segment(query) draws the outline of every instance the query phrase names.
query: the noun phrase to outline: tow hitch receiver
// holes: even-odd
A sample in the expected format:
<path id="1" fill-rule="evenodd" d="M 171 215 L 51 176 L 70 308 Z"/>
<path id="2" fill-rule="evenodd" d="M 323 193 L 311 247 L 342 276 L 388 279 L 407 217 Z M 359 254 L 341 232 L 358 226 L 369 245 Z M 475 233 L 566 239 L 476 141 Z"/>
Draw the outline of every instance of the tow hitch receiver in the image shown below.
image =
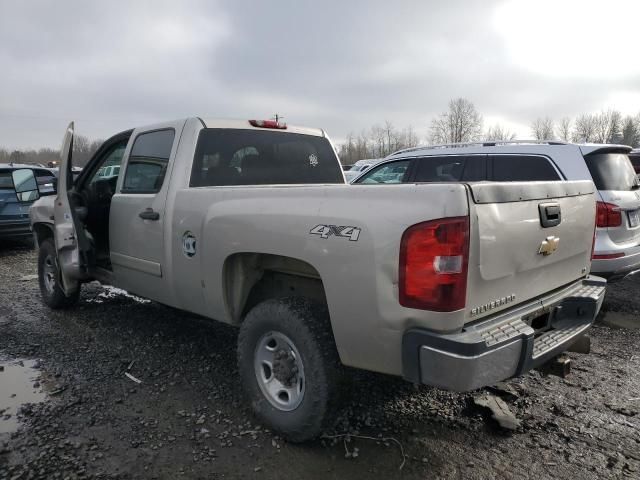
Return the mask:
<path id="1" fill-rule="evenodd" d="M 562 378 L 566 378 L 570 374 L 571 370 L 571 359 L 566 355 L 562 354 L 550 360 L 538 368 L 542 372 L 549 375 L 554 375 Z"/>

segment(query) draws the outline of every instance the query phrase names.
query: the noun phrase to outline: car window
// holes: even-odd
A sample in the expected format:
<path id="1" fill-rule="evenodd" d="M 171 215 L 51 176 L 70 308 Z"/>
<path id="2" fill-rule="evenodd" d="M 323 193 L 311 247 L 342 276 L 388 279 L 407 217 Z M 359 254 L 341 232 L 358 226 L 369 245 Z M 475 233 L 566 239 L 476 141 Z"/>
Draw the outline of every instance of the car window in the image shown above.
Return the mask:
<path id="1" fill-rule="evenodd" d="M 128 141 L 122 141 L 122 143 L 118 144 L 108 153 L 103 157 L 102 164 L 98 170 L 93 175 L 89 183 L 94 183 L 99 180 L 105 180 L 118 177 L 121 164 L 126 146 Z"/>
<path id="2" fill-rule="evenodd" d="M 4 170 L 0 171 L 0 189 L 12 189 L 14 188 L 12 179 L 11 172 L 10 170 Z"/>
<path id="3" fill-rule="evenodd" d="M 156 193 L 161 189 L 165 176 L 176 132 L 172 129 L 168 129 L 140 134 L 135 140 L 130 153 L 122 189 L 122 193 Z"/>
<path id="4" fill-rule="evenodd" d="M 328 140 L 319 136 L 259 130 L 233 129 L 203 129 L 199 136 L 191 174 L 190 187 L 213 186 L 248 185 L 302 184 L 344 183 L 339 162 Z"/>
<path id="5" fill-rule="evenodd" d="M 629 158 L 633 166 L 636 173 L 640 175 L 640 153 L 636 154 L 632 153 L 633 154 L 629 154 Z"/>
<path id="6" fill-rule="evenodd" d="M 404 160 L 385 164 L 372 169 L 360 178 L 357 183 L 366 184 L 377 184 L 382 183 L 387 184 L 402 183 L 410 163 L 410 160 Z"/>
<path id="7" fill-rule="evenodd" d="M 431 156 L 416 159 L 416 167 L 414 181 L 419 182 L 457 182 L 461 180 L 465 165 L 465 156 L 451 155 L 445 156 Z"/>
<path id="8" fill-rule="evenodd" d="M 560 176 L 551 163 L 546 157 L 534 155 L 492 155 L 492 162 L 493 167 L 492 176 L 492 180 L 500 182 L 519 181 L 548 181 L 561 180 Z"/>
<path id="9" fill-rule="evenodd" d="M 464 169 L 462 175 L 462 181 L 472 182 L 477 181 L 483 181 L 487 180 L 487 155 L 468 155 L 465 159 Z"/>
<path id="10" fill-rule="evenodd" d="M 43 170 L 34 170 L 34 172 L 38 185 L 46 184 L 47 183 L 51 183 L 55 177 L 53 173 L 49 171 Z"/>
<path id="11" fill-rule="evenodd" d="M 627 154 L 619 153 L 595 153 L 584 157 L 596 187 L 599 190 L 628 191 L 634 189 L 637 183 L 636 174 Z"/>

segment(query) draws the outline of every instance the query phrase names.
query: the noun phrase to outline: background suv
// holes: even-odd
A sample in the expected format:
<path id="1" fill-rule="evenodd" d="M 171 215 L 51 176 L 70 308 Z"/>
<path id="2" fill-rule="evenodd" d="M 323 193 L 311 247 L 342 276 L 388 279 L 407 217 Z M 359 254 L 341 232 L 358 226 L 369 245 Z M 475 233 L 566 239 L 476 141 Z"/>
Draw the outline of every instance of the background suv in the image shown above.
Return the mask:
<path id="1" fill-rule="evenodd" d="M 554 142 L 500 142 L 444 145 L 414 148 L 396 152 L 358 176 L 351 183 L 360 184 L 424 182 L 531 181 L 567 180 L 592 180 L 598 190 L 596 238 L 591 272 L 614 281 L 640 269 L 640 188 L 638 179 L 629 158 L 630 146 L 596 144 L 582 145 Z"/>
<path id="2" fill-rule="evenodd" d="M 32 235 L 29 216 L 29 208 L 33 202 L 18 202 L 18 201 L 12 178 L 12 172 L 19 169 L 28 168 L 33 169 L 40 194 L 44 195 L 54 193 L 56 176 L 49 169 L 36 167 L 32 165 L 6 164 L 0 164 L 0 238 L 23 238 L 30 239 Z"/>

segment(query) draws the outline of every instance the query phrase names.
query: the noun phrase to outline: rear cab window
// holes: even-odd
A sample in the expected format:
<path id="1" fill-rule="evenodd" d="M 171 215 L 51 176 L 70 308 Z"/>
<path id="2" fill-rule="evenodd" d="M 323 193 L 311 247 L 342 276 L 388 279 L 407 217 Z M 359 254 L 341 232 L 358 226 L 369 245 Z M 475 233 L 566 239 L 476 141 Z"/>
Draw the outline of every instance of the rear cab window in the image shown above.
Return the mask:
<path id="1" fill-rule="evenodd" d="M 190 180 L 190 187 L 248 185 L 317 184 L 344 184 L 344 179 L 339 161 L 329 141 L 323 137 L 303 134 L 245 129 L 215 129 L 202 129 L 199 135 Z"/>
<path id="2" fill-rule="evenodd" d="M 592 153 L 584 157 L 589 170 L 595 185 L 598 190 L 618 191 L 628 191 L 637 189 L 638 182 L 635 171 L 626 153 Z"/>

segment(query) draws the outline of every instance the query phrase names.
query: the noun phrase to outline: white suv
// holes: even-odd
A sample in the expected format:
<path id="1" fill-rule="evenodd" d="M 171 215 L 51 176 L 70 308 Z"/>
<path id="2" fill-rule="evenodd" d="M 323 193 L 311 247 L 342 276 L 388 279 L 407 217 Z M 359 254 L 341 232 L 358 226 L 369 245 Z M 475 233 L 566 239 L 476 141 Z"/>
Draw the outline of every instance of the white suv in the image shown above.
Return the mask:
<path id="1" fill-rule="evenodd" d="M 392 154 L 354 179 L 351 184 L 375 184 L 433 182 L 524 181 L 575 180 L 592 180 L 598 190 L 596 238 L 591 272 L 611 280 L 617 280 L 640 269 L 640 185 L 628 156 L 631 147 L 619 145 L 587 144 L 581 145 L 559 142 L 511 141 L 444 145 L 412 148 Z"/>

